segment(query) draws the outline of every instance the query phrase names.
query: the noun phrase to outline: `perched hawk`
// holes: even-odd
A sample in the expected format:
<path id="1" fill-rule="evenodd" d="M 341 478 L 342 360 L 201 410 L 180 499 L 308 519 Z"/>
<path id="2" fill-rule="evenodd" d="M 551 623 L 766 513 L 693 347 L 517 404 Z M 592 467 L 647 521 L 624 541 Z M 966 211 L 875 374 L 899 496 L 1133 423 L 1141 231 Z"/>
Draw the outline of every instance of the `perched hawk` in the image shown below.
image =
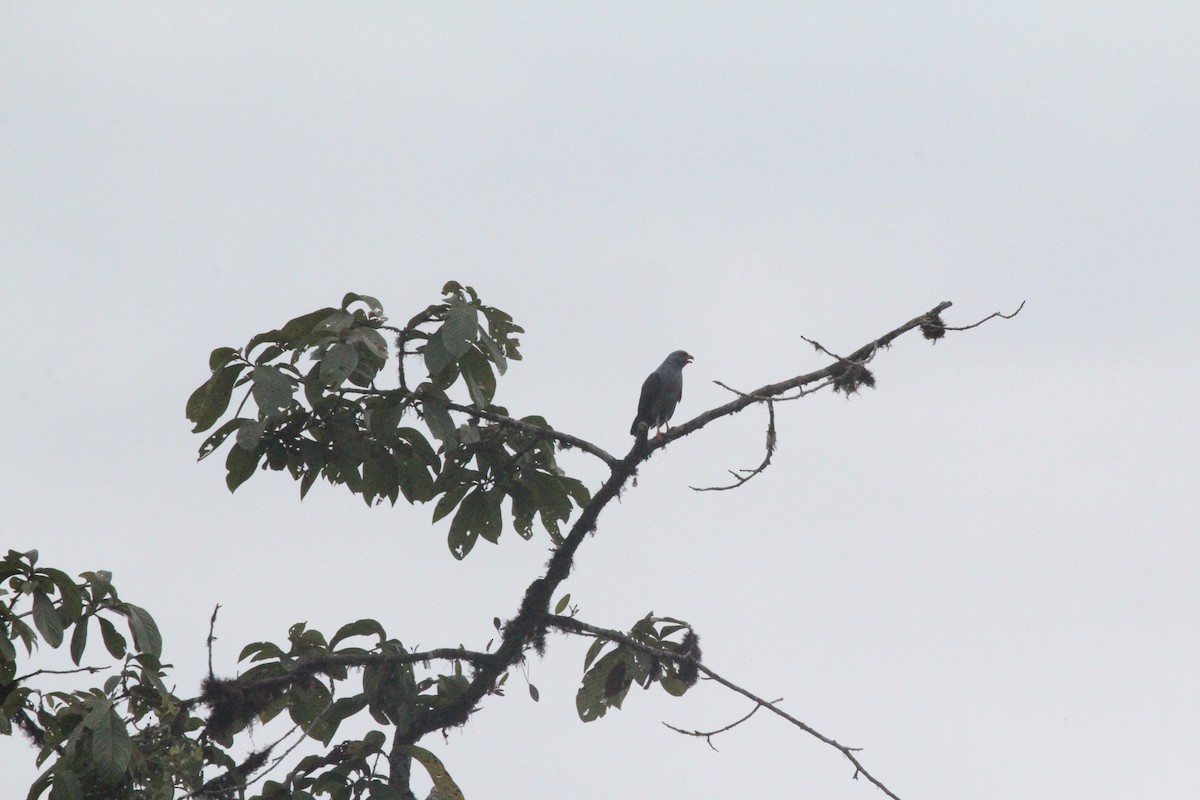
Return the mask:
<path id="1" fill-rule="evenodd" d="M 646 378 L 642 386 L 638 407 L 637 415 L 631 427 L 630 435 L 646 435 L 639 430 L 644 423 L 646 432 L 650 428 L 656 428 L 656 438 L 663 435 L 662 427 L 666 426 L 682 396 L 682 368 L 692 362 L 694 358 L 682 349 L 670 354 L 655 371 Z"/>

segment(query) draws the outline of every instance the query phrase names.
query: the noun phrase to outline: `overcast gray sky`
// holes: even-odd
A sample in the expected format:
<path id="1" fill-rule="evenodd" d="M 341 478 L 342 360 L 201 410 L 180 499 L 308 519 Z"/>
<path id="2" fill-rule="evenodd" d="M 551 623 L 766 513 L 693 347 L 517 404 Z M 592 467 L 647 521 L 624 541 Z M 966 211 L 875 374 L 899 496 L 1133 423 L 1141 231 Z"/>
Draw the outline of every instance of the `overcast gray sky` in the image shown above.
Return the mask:
<path id="1" fill-rule="evenodd" d="M 737 493 L 691 493 L 761 459 L 765 414 L 751 409 L 658 454 L 584 547 L 567 587 L 588 622 L 623 629 L 650 610 L 693 622 L 710 666 L 848 745 L 902 798 L 1194 798 L 1200 715 L 1195 346 L 1200 339 L 1200 12 L 1188 3 L 810 4 L 7 4 L 0 7 L 0 307 L 9 340 L 0 392 L 2 547 L 39 549 L 45 562 L 72 572 L 109 568 L 124 598 L 150 609 L 162 626 L 180 694 L 193 695 L 205 667 L 208 616 L 220 602 L 216 669 L 232 675 L 243 643 L 281 638 L 298 619 L 324 630 L 370 615 L 407 644 L 483 646 L 546 558 L 547 539 L 504 538 L 455 563 L 427 507 L 375 507 L 320 483 L 301 505 L 295 483 L 263 474 L 230 496 L 217 460 L 197 464 L 183 402 L 206 375 L 207 352 L 359 291 L 377 296 L 399 321 L 435 300 L 444 280 L 467 282 L 526 327 L 524 360 L 502 381 L 497 402 L 623 453 L 642 377 L 677 347 L 695 354 L 677 420 L 728 400 L 714 379 L 747 389 L 823 365 L 800 335 L 846 352 L 947 299 L 949 325 L 1026 305 L 1022 314 L 931 345 L 909 337 L 875 360 L 878 388 L 850 401 L 824 394 L 780 407 L 774 467 Z M 709 683 L 680 700 L 635 691 L 623 711 L 583 726 L 572 703 L 586 644 L 559 639 L 526 670 L 542 701 L 530 701 L 520 674 L 463 729 L 429 742 L 469 797 L 881 797 L 834 751 L 775 720 L 760 717 L 717 740 L 718 753 L 661 727 L 719 728 L 750 709 Z M 23 741 L 0 741 L 2 797 L 22 797 L 35 772 Z M 595 467 L 565 459 L 595 483 Z"/>

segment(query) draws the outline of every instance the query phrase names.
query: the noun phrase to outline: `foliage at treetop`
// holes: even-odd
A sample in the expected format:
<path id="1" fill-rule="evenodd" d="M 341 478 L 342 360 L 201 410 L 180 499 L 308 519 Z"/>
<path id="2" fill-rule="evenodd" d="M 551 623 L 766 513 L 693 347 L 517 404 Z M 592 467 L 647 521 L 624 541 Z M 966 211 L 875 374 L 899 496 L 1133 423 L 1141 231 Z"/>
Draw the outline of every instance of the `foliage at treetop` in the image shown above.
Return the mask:
<path id="1" fill-rule="evenodd" d="M 211 377 L 192 394 L 186 409 L 197 433 L 209 430 L 226 414 L 236 391 L 243 390 L 235 415 L 217 428 L 201 445 L 200 458 L 208 457 L 232 436 L 235 440 L 226 457 L 227 485 L 234 491 L 260 467 L 287 472 L 299 481 L 302 498 L 319 476 L 359 494 L 369 504 L 405 498 L 410 503 L 435 500 L 433 521 L 453 514 L 449 532 L 449 548 L 458 559 L 466 556 L 481 537 L 495 544 L 503 531 L 506 499 L 513 529 L 528 540 L 537 519 L 556 542 L 561 540 L 561 525 L 591 498 L 585 486 L 557 467 L 555 440 L 544 435 L 551 426 L 539 415 L 510 419 L 506 409 L 493 403 L 498 377 L 520 356 L 516 334 L 524 332 L 505 311 L 481 303 L 473 288 L 450 282 L 443 288 L 444 301 L 425 308 L 400 329 L 387 324 L 380 301 L 366 295 L 347 293 L 340 308 L 324 308 L 293 319 L 280 328 L 254 336 L 241 350 L 219 347 L 210 356 Z M 383 330 L 394 335 L 398 353 L 394 388 L 375 388 L 389 355 Z M 419 357 L 424 374 L 412 387 L 405 366 Z M 449 394 L 459 388 L 468 404 L 453 403 Z M 242 416 L 248 402 L 257 408 L 253 415 Z"/>

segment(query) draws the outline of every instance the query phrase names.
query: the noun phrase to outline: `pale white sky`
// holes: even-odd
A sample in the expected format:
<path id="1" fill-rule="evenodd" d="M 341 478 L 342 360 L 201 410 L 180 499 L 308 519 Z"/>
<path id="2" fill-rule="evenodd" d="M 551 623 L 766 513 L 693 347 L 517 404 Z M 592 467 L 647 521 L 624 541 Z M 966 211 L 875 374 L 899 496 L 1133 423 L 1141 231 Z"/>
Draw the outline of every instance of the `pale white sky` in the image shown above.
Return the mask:
<path id="1" fill-rule="evenodd" d="M 710 666 L 850 745 L 877 777 L 908 798 L 1191 798 L 1200 731 L 1196 377 L 1189 365 L 1200 330 L 1200 14 L 1186 4 L 739 4 L 509 4 L 6 4 L 0 10 L 0 310 L 9 337 L 0 397 L 2 547 L 39 548 L 45 561 L 71 573 L 109 568 L 123 596 L 159 620 L 181 695 L 194 693 L 205 668 L 208 615 L 221 602 L 216 668 L 228 676 L 245 642 L 281 638 L 298 619 L 326 631 L 367 615 L 409 645 L 482 647 L 546 558 L 547 541 L 512 535 L 455 563 L 426 507 L 374 508 L 320 483 L 301 505 L 295 483 L 264 474 L 229 496 L 218 461 L 197 464 L 183 402 L 206 373 L 207 353 L 357 291 L 374 295 L 401 321 L 433 300 L 445 279 L 467 282 L 525 327 L 525 359 L 502 381 L 497 402 L 624 453 L 641 378 L 677 347 L 694 354 L 677 420 L 728 400 L 714 379 L 747 389 L 822 365 L 801 334 L 846 352 L 946 299 L 955 325 L 1029 301 L 1021 315 L 930 346 L 914 336 L 876 359 L 877 389 L 850 401 L 824 394 L 779 408 L 776 465 L 738 493 L 691 493 L 761 459 L 765 413 L 752 409 L 659 453 L 589 541 L 567 586 L 587 622 L 624 629 L 650 610 L 693 622 Z M 680 700 L 634 691 L 623 711 L 583 726 L 573 708 L 586 643 L 558 639 L 527 671 L 542 700 L 530 701 L 520 674 L 462 730 L 429 742 L 470 798 L 658 796 L 880 798 L 837 753 L 764 715 L 718 740 L 719 754 L 661 727 L 720 728 L 749 707 L 708 684 Z M 3 798 L 19 798 L 36 772 L 23 741 L 0 740 Z M 596 468 L 565 457 L 595 484 Z"/>

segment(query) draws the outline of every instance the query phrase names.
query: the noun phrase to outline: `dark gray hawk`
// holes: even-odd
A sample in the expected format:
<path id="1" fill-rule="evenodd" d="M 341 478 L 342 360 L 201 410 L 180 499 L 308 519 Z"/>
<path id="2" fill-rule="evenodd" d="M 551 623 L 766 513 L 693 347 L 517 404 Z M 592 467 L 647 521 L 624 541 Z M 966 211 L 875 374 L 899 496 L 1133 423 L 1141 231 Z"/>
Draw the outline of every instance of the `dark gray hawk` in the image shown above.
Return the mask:
<path id="1" fill-rule="evenodd" d="M 661 428 L 666 426 L 682 396 L 682 368 L 692 362 L 694 358 L 681 349 L 670 354 L 655 371 L 646 378 L 642 386 L 638 407 L 637 415 L 631 427 L 630 435 L 639 435 L 639 428 L 643 423 L 648 428 L 656 428 L 656 438 L 663 435 Z"/>

